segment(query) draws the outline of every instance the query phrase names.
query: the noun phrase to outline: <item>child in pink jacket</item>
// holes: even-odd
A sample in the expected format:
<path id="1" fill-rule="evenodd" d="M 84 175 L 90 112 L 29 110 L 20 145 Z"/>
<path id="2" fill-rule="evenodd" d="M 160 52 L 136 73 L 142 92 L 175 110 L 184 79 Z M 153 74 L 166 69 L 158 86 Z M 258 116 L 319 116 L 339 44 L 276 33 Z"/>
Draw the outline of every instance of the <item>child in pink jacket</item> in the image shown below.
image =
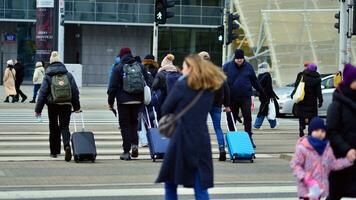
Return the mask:
<path id="1" fill-rule="evenodd" d="M 295 154 L 290 164 L 294 175 L 297 178 L 298 194 L 299 199 L 310 200 L 314 200 L 319 199 L 328 195 L 329 186 L 328 182 L 328 178 L 330 171 L 343 169 L 353 165 L 354 159 L 352 158 L 349 159 L 345 158 L 336 159 L 327 139 L 326 141 L 325 123 L 321 118 L 316 117 L 311 120 L 308 129 L 308 136 L 302 138 L 297 142 Z"/>

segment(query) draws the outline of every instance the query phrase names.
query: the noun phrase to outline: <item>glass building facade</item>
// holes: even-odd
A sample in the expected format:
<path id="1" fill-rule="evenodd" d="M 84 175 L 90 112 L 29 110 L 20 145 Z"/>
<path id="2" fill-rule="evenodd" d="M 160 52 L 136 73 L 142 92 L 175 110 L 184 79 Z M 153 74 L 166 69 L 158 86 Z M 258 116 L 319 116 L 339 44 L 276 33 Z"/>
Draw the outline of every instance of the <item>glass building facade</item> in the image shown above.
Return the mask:
<path id="1" fill-rule="evenodd" d="M 132 48 L 134 54 L 143 57 L 151 52 L 154 15 L 154 0 L 65 0 L 65 48 L 64 63 L 79 63 L 83 65 L 83 76 L 84 84 L 103 84 L 107 82 L 107 72 L 120 48 L 126 46 Z M 222 45 L 217 40 L 216 28 L 222 24 L 223 8 L 223 0 L 175 0 L 175 7 L 169 9 L 168 12 L 174 12 L 175 16 L 167 20 L 167 24 L 159 28 L 159 38 L 158 61 L 162 60 L 166 54 L 173 53 L 176 57 L 175 64 L 180 65 L 187 54 L 203 51 L 208 51 L 216 64 L 221 64 Z M 30 81 L 34 67 L 35 37 L 36 0 L 0 0 L 0 34 L 17 34 L 17 43 L 6 43 L 2 50 L 4 54 L 3 61 L 12 58 L 20 58 L 26 66 L 26 80 Z"/>

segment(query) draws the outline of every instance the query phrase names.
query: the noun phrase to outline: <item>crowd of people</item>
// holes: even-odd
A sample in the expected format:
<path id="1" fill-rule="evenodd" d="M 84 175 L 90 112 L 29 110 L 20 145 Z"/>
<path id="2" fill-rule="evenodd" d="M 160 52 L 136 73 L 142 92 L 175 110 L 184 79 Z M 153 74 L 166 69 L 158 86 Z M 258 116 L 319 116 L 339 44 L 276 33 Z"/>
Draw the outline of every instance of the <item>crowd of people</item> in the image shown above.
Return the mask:
<path id="1" fill-rule="evenodd" d="M 206 116 L 211 116 L 219 150 L 219 161 L 226 161 L 226 148 L 224 134 L 221 127 L 221 114 L 227 112 L 228 130 L 234 130 L 236 121 L 242 123 L 250 138 L 251 143 L 255 149 L 252 128 L 260 129 L 266 116 L 271 129 L 278 127 L 278 123 L 275 117 L 270 117 L 271 110 L 278 111 L 278 97 L 273 90 L 269 64 L 265 62 L 258 64 L 258 76 L 250 63 L 245 59 L 244 50 L 237 49 L 232 60 L 219 67 L 214 64 L 208 52 L 203 52 L 186 56 L 181 68 L 175 64 L 175 55 L 167 54 L 159 65 L 153 55 L 146 55 L 143 60 L 133 54 L 131 49 L 126 47 L 121 49 L 109 71 L 108 90 L 108 108 L 115 113 L 117 108 L 123 144 L 120 159 L 126 161 L 139 156 L 139 131 L 148 127 L 146 123 L 159 125 L 152 120 L 159 121 L 163 116 L 180 112 L 197 99 L 179 120 L 173 133 L 156 182 L 165 182 L 166 199 L 177 199 L 177 185 L 194 188 L 196 199 L 209 199 L 208 188 L 214 187 L 213 176 L 212 152 Z M 291 99 L 295 96 L 301 81 L 305 84 L 303 90 L 303 99 L 295 104 L 295 113 L 299 120 L 299 133 L 300 139 L 297 143 L 295 154 L 291 162 L 291 167 L 298 181 L 298 198 L 303 199 L 318 199 L 328 196 L 328 200 L 337 200 L 343 197 L 356 197 L 356 168 L 353 164 L 356 158 L 356 129 L 355 125 L 356 113 L 356 68 L 349 64 L 345 65 L 343 80 L 334 92 L 333 101 L 329 107 L 326 123 L 318 115 L 318 107 L 322 106 L 321 80 L 317 65 L 306 61 L 303 72 L 298 73 Z M 56 157 L 60 154 L 62 134 L 66 161 L 70 161 L 72 156 L 69 127 L 71 112 L 80 112 L 79 90 L 73 77 L 67 70 L 58 52 L 52 52 L 49 64 L 45 71 L 43 62 L 37 62 L 33 77 L 34 89 L 32 103 L 36 103 L 35 116 L 40 118 L 44 105 L 48 106 L 50 137 L 50 157 Z M 8 60 L 4 76 L 4 84 L 6 95 L 5 102 L 17 102 L 21 96 L 23 103 L 27 97 L 20 89 L 24 76 L 23 67 L 19 61 Z M 251 112 L 253 87 L 257 92 L 261 103 L 253 126 Z M 151 89 L 151 101 L 147 103 L 146 86 Z M 308 135 L 303 134 L 308 124 Z M 61 88 L 57 89 L 58 83 Z"/>

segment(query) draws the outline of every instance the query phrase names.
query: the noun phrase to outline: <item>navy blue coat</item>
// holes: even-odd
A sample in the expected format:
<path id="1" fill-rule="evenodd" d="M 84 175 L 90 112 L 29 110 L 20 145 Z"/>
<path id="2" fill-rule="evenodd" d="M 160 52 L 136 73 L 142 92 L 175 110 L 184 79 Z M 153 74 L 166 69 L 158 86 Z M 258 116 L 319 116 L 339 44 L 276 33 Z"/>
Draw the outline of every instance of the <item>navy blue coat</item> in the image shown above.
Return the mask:
<path id="1" fill-rule="evenodd" d="M 206 189 L 212 187 L 213 187 L 213 165 L 210 138 L 207 123 L 207 116 L 213 104 L 214 94 L 211 92 L 205 91 L 197 102 L 182 118 L 178 120 L 176 129 L 172 137 L 159 174 L 158 178 L 156 182 L 167 182 L 172 183 L 186 187 L 193 187 L 196 173 L 200 174 L 202 188 Z M 162 106 L 162 114 L 175 113 L 176 114 L 186 107 L 194 98 L 199 92 L 188 87 L 187 82 L 185 78 L 181 78 L 175 85 Z"/>
<path id="2" fill-rule="evenodd" d="M 229 62 L 225 64 L 224 63 L 223 69 L 227 76 L 227 81 L 230 88 L 230 96 L 232 101 L 240 99 L 251 98 L 253 95 L 252 87 L 253 87 L 259 92 L 264 95 L 264 93 L 258 81 L 254 70 L 251 64 L 246 61 L 244 61 L 243 66 L 239 67 L 238 67 L 236 63 L 233 60 Z"/>

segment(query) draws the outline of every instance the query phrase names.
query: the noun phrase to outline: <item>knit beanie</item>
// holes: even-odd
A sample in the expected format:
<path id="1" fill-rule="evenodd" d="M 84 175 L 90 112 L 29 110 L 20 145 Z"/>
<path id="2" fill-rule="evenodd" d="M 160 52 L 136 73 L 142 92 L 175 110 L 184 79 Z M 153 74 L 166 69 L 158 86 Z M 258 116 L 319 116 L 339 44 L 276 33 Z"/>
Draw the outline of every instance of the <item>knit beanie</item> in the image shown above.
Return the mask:
<path id="1" fill-rule="evenodd" d="M 13 66 L 14 65 L 13 60 L 8 60 L 7 63 L 8 66 Z"/>
<path id="2" fill-rule="evenodd" d="M 52 51 L 50 59 L 50 64 L 54 63 L 55 62 L 61 62 L 61 60 L 59 56 L 59 53 L 56 51 Z"/>
<path id="3" fill-rule="evenodd" d="M 356 67 L 350 64 L 346 64 L 343 72 L 343 84 L 346 86 L 350 86 L 352 82 L 354 82 L 356 79 Z"/>
<path id="4" fill-rule="evenodd" d="M 316 130 L 323 129 L 325 130 L 326 128 L 324 120 L 319 117 L 314 117 L 310 122 L 308 128 L 308 135 L 311 135 L 312 132 Z"/>
<path id="5" fill-rule="evenodd" d="M 44 67 L 42 65 L 42 62 L 36 62 L 35 66 L 36 68 L 40 67 Z"/>
<path id="6" fill-rule="evenodd" d="M 144 59 L 151 60 L 155 60 L 155 57 L 153 55 L 149 54 L 150 55 L 146 55 L 144 58 Z"/>
<path id="7" fill-rule="evenodd" d="M 122 57 L 125 56 L 127 54 L 132 54 L 131 49 L 127 47 L 123 47 L 125 48 L 121 48 L 119 55 L 120 58 L 124 58 Z"/>
<path id="8" fill-rule="evenodd" d="M 210 61 L 211 59 L 209 53 L 205 51 L 203 51 L 198 54 L 202 59 Z"/>
<path id="9" fill-rule="evenodd" d="M 235 59 L 244 59 L 244 51 L 241 49 L 236 49 L 235 54 Z"/>
<path id="10" fill-rule="evenodd" d="M 169 64 L 173 65 L 173 62 L 175 58 L 174 55 L 170 54 L 168 54 L 163 60 L 161 64 L 162 67 Z"/>
<path id="11" fill-rule="evenodd" d="M 307 68 L 309 71 L 313 71 L 316 72 L 317 70 L 317 65 L 313 63 L 310 63 Z"/>
<path id="12" fill-rule="evenodd" d="M 309 67 L 307 66 L 313 62 L 310 61 L 304 61 L 304 67 Z"/>

